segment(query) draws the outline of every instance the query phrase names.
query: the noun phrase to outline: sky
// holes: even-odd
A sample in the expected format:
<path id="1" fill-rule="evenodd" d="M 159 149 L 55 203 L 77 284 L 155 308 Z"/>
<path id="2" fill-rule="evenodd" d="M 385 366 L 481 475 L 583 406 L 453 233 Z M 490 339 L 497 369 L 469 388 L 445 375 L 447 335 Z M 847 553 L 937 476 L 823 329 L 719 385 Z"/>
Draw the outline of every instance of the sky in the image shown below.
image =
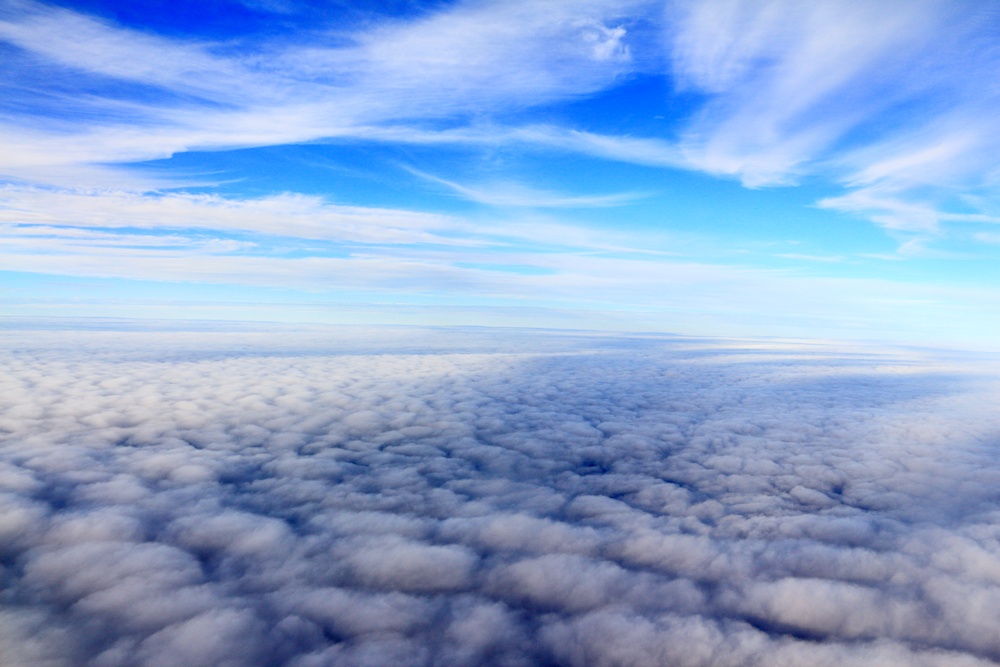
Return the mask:
<path id="1" fill-rule="evenodd" d="M 463 2 L 429 1 L 152 0 L 141 2 L 3 0 L 0 4 L 0 283 L 7 316 L 248 320 L 321 323 L 522 326 L 723 335 L 869 339 L 954 346 L 991 347 L 1000 319 L 998 201 L 1000 14 L 995 3 L 959 0 L 828 0 L 548 1 Z"/>
<path id="2" fill-rule="evenodd" d="M 0 662 L 6 667 L 433 667 L 856 666 L 983 667 L 1000 664 L 1000 514 L 1000 365 L 1000 168 L 1000 4 L 978 0 L 419 1 L 277 0 L 0 1 L 0 565 Z"/>

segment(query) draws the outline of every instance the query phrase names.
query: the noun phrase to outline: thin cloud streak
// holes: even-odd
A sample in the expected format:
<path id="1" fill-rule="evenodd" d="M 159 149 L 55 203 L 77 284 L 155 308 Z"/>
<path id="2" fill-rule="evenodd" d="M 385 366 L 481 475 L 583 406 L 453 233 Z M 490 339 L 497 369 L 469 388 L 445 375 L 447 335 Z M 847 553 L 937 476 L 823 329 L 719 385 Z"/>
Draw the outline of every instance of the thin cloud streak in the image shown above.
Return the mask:
<path id="1" fill-rule="evenodd" d="M 124 233 L 128 230 L 147 230 L 152 234 L 183 230 L 203 234 L 243 233 L 260 236 L 261 245 L 308 246 L 315 240 L 361 245 L 395 245 L 489 247 L 515 252 L 524 245 L 585 251 L 663 254 L 627 234 L 596 231 L 538 216 L 491 218 L 484 222 L 474 218 L 410 210 L 335 204 L 320 196 L 286 193 L 253 199 L 204 194 L 114 189 L 59 189 L 10 185 L 0 186 L 0 224 L 103 230 L 104 233 Z M 549 204 L 591 206 L 611 203 L 601 198 L 579 201 L 553 194 Z M 547 193 L 529 193 L 540 205 Z M 618 195 L 610 195 L 610 201 L 617 201 Z"/>
<path id="2" fill-rule="evenodd" d="M 518 183 L 482 183 L 471 186 L 458 183 L 426 173 L 410 167 L 403 167 L 410 173 L 427 181 L 441 185 L 470 201 L 502 207 L 569 208 L 596 208 L 621 206 L 626 205 L 649 195 L 643 193 L 629 192 L 601 195 L 575 196 L 531 188 Z"/>
<path id="3" fill-rule="evenodd" d="M 301 239 L 322 239 L 369 243 L 477 244 L 476 240 L 468 238 L 476 231 L 470 224 L 457 218 L 414 211 L 331 204 L 321 197 L 287 193 L 258 199 L 233 199 L 212 195 L 118 191 L 74 191 L 9 186 L 0 188 L 0 222 L 36 225 L 40 224 L 79 227 L 150 229 L 191 229 L 250 232 Z M 453 235 L 461 233 L 467 238 L 459 240 Z"/>

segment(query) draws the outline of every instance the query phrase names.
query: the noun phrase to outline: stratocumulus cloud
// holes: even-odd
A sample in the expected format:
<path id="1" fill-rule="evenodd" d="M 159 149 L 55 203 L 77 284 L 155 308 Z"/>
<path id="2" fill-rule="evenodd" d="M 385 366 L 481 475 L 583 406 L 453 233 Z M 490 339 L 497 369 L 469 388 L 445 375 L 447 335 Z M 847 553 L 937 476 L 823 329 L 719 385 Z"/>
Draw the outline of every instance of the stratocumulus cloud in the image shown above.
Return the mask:
<path id="1" fill-rule="evenodd" d="M 67 665 L 631 665 L 988 665 L 1000 661 L 1000 547 L 995 380 L 982 370 L 923 353 L 816 345 L 528 332 L 316 329 L 312 333 L 211 331 L 163 334 L 142 331 L 10 332 L 6 337 L 0 408 L 0 641 L 4 666 Z"/>

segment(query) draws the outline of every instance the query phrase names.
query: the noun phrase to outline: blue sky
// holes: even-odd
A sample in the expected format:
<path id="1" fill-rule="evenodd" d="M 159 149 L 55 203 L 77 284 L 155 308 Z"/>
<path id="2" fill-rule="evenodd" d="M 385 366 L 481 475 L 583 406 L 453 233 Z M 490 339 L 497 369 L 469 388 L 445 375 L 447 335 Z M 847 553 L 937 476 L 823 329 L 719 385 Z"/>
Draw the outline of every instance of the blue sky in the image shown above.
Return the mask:
<path id="1" fill-rule="evenodd" d="M 6 0 L 0 6 L 0 258 L 3 310 L 11 315 L 245 319 L 350 323 L 476 324 L 665 331 L 691 334 L 874 338 L 910 342 L 987 345 L 1000 324 L 1000 144 L 1000 14 L 993 3 L 945 1 L 887 2 L 740 0 L 669 2 L 292 2 L 288 0 L 46 3 Z"/>

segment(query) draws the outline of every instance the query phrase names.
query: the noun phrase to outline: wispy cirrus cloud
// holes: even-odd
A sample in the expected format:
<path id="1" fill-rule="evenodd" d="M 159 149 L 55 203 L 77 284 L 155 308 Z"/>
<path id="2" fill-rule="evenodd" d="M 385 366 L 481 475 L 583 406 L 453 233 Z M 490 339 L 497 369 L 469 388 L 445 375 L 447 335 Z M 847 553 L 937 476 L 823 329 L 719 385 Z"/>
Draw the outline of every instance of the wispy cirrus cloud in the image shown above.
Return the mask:
<path id="1" fill-rule="evenodd" d="M 994 161 L 1000 127 L 994 111 L 999 91 L 984 83 L 1000 63 L 992 38 L 998 21 L 994 11 L 977 3 L 924 1 L 910 3 L 903 13 L 891 2 L 818 2 L 805 4 L 779 0 L 759 2 L 710 0 L 673 3 L 670 33 L 673 73 L 680 85 L 704 93 L 708 98 L 681 135 L 680 144 L 691 167 L 736 176 L 750 186 L 781 185 L 819 174 L 838 181 L 849 190 L 844 196 L 824 199 L 822 206 L 862 214 L 888 229 L 923 234 L 950 220 L 994 222 L 995 218 L 954 204 L 955 193 L 986 191 L 997 197 Z"/>
<path id="2" fill-rule="evenodd" d="M 0 20 L 0 38 L 20 49 L 11 57 L 12 68 L 48 67 L 57 83 L 46 90 L 14 86 L 9 92 L 21 111 L 4 112 L 0 125 L 6 147 L 0 168 L 9 178 L 60 185 L 108 184 L 113 177 L 106 166 L 169 156 L 180 151 L 270 145 L 337 137 L 412 143 L 512 143 L 575 151 L 606 159 L 734 176 L 751 186 L 782 185 L 816 174 L 843 184 L 849 192 L 823 201 L 826 206 L 864 215 L 891 229 L 920 233 L 958 213 L 950 197 L 971 190 L 992 199 L 996 90 L 977 84 L 995 70 L 997 56 L 988 37 L 994 16 L 970 3 L 916 2 L 900 13 L 887 3 L 703 1 L 669 3 L 665 19 L 666 47 L 634 41 L 625 26 L 636 19 L 651 20 L 652 4 L 641 2 L 459 4 L 406 22 L 386 22 L 349 34 L 318 30 L 296 47 L 276 42 L 248 54 L 233 45 L 187 42 L 119 27 L 67 10 L 21 1 Z M 479 122 L 493 114 L 587 95 L 615 85 L 621 76 L 649 68 L 663 49 L 669 53 L 674 84 L 703 96 L 673 136 L 629 136 L 534 124 L 510 126 Z M 107 81 L 130 82 L 149 91 L 141 96 L 107 87 Z M 65 101 L 69 114 L 43 119 L 34 112 Z M 427 120 L 459 119 L 449 127 L 427 127 Z"/>
<path id="3" fill-rule="evenodd" d="M 548 124 L 501 125 L 477 120 L 465 126 L 434 129 L 400 123 L 389 123 L 378 126 L 357 126 L 336 137 L 352 137 L 375 141 L 422 145 L 520 146 L 527 148 L 552 149 L 620 162 L 655 167 L 690 169 L 691 167 L 677 143 L 663 138 L 620 135 L 592 132 Z"/>
<path id="4" fill-rule="evenodd" d="M 294 46 L 274 45 L 247 55 L 221 44 L 186 43 L 111 25 L 77 13 L 30 2 L 21 2 L 0 21 L 0 38 L 20 49 L 11 57 L 12 67 L 47 68 L 65 82 L 40 93 L 35 87 L 14 88 L 19 110 L 5 112 L 2 125 L 13 140 L 0 168 L 9 178 L 38 178 L 53 166 L 132 162 L 195 149 L 268 145 L 348 135 L 352 127 L 410 119 L 434 119 L 535 105 L 600 90 L 632 67 L 625 29 L 616 23 L 644 3 L 514 3 L 461 6 L 408 23 L 378 25 L 366 32 L 347 35 L 319 31 L 310 43 Z M 43 122 L 36 113 L 64 98 L 76 114 Z M 107 88 L 107 80 L 139 84 L 150 92 L 138 95 Z"/>
<path id="5" fill-rule="evenodd" d="M 470 185 L 462 184 L 423 172 L 406 166 L 407 171 L 425 180 L 443 186 L 463 198 L 479 203 L 503 207 L 570 208 L 581 208 L 610 207 L 626 205 L 649 195 L 637 192 L 629 192 L 600 195 L 570 195 L 528 187 L 520 183 L 504 182 L 492 182 Z"/>
<path id="6" fill-rule="evenodd" d="M 100 77 L 133 82 L 150 88 L 192 97 L 196 100 L 216 102 L 276 98 L 279 91 L 265 87 L 272 79 L 254 74 L 248 63 L 212 51 L 221 51 L 221 45 L 191 43 L 124 28 L 72 11 L 26 0 L 15 0 L 0 17 L 0 39 L 19 48 L 23 52 L 11 58 L 16 65 L 28 60 L 39 66 L 55 66 L 76 74 L 75 81 L 59 80 L 58 85 L 84 87 L 97 81 L 80 80 L 81 76 Z M 154 97 L 145 104 L 138 100 L 133 101 L 132 109 L 143 108 L 151 113 L 159 105 L 170 106 L 167 99 Z M 103 108 L 112 108 L 117 96 L 110 93 L 105 100 L 96 95 L 86 101 Z"/>
<path id="7" fill-rule="evenodd" d="M 988 85 L 999 61 L 990 36 L 996 17 L 972 4 L 919 0 L 902 13 L 889 3 L 710 0 L 666 3 L 593 1 L 584 2 L 450 3 L 400 19 L 358 23 L 349 31 L 326 25 L 258 42 L 184 39 L 129 28 L 63 8 L 27 1 L 10 2 L 0 16 L 0 38 L 6 50 L 0 118 L 1 221 L 13 224 L 8 268 L 170 280 L 198 280 L 319 288 L 332 284 L 472 295 L 530 301 L 542 293 L 564 302 L 660 306 L 715 313 L 750 302 L 776 313 L 793 301 L 818 322 L 887 320 L 867 301 L 866 280 L 807 283 L 832 305 L 827 313 L 792 283 L 801 276 L 753 268 L 709 264 L 740 252 L 723 242 L 688 260 L 650 228 L 697 209 L 673 209 L 654 169 L 699 171 L 761 187 L 810 182 L 824 191 L 818 206 L 871 219 L 901 240 L 895 256 L 878 246 L 830 251 L 816 246 L 786 260 L 826 257 L 891 258 L 925 256 L 959 224 L 970 242 L 986 242 L 998 217 L 996 90 Z M 422 178 L 441 187 L 402 191 L 399 205 L 378 205 L 376 189 L 351 195 L 362 207 L 281 190 L 244 196 L 184 193 L 184 186 L 213 186 L 183 173 L 178 160 L 151 170 L 136 163 L 192 152 L 307 143 L 380 143 L 382 164 L 412 164 Z M 518 166 L 556 152 L 588 156 L 568 169 L 598 170 L 600 159 L 652 168 L 622 168 L 600 193 L 551 183 L 573 183 L 573 176 L 532 182 Z M 657 80 L 670 119 L 630 126 L 595 102 L 640 74 Z M 981 295 L 965 288 L 920 291 L 882 285 L 876 291 L 892 304 L 910 303 L 938 312 L 953 298 L 961 310 Z M 490 168 L 464 173 L 421 159 L 437 148 L 462 149 Z M 454 205 L 437 191 L 495 208 L 466 218 L 440 213 Z M 571 220 L 583 208 L 609 208 L 604 220 L 589 226 Z M 622 226 L 627 203 L 646 208 Z M 525 276 L 481 267 L 524 267 Z M 614 231 L 646 224 L 646 236 Z M 701 211 L 713 207 L 709 183 Z"/>
<path id="8" fill-rule="evenodd" d="M 304 239 L 333 240 L 360 243 L 404 243 L 475 244 L 474 229 L 468 222 L 454 217 L 408 210 L 339 205 L 328 202 L 322 197 L 288 193 L 255 199 L 229 198 L 207 194 L 168 193 L 160 194 L 122 190 L 64 190 L 11 186 L 0 187 L 0 222 L 23 224 L 112 229 L 192 229 L 253 233 Z M 464 240 L 457 239 L 460 232 L 465 236 Z"/>
<path id="9" fill-rule="evenodd" d="M 819 2 L 807 5 L 779 0 L 760 2 L 711 0 L 677 3 L 672 26 L 672 71 L 679 86 L 704 92 L 709 98 L 681 139 L 691 163 L 709 171 L 737 176 L 750 185 L 784 184 L 832 148 L 834 143 L 887 108 L 914 83 L 907 80 L 891 82 L 928 42 L 937 38 L 939 2 L 917 2 L 906 12 L 893 12 L 887 3 Z"/>

